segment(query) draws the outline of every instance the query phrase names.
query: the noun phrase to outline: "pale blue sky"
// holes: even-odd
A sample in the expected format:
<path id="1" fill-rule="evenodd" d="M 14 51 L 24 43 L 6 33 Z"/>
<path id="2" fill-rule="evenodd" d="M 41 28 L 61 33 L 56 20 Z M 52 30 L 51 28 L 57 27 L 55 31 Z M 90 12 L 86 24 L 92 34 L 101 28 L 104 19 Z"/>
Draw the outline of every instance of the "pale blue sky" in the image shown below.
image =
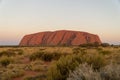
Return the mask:
<path id="1" fill-rule="evenodd" d="M 64 30 L 63 29 L 69 30 L 73 30 L 89 32 L 91 33 L 98 34 L 103 42 L 107 42 L 116 44 L 120 44 L 120 0 L 0 0 L 0 45 L 11 45 L 18 44 L 20 40 L 25 34 L 29 34 L 44 31 Z"/>

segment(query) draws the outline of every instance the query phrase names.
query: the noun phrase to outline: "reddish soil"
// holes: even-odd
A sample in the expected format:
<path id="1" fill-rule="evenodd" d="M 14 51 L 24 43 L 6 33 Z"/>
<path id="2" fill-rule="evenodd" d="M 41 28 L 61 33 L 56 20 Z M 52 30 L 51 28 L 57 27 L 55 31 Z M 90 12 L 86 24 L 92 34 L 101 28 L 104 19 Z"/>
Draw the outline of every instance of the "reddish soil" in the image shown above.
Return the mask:
<path id="1" fill-rule="evenodd" d="M 24 64 L 29 64 L 30 62 L 29 58 L 27 57 L 24 58 L 20 61 Z"/>
<path id="2" fill-rule="evenodd" d="M 31 77 L 38 74 L 38 72 L 32 71 L 25 71 L 24 75 L 26 75 Z M 21 77 L 15 78 L 12 80 L 23 80 L 23 77 L 25 76 Z"/>

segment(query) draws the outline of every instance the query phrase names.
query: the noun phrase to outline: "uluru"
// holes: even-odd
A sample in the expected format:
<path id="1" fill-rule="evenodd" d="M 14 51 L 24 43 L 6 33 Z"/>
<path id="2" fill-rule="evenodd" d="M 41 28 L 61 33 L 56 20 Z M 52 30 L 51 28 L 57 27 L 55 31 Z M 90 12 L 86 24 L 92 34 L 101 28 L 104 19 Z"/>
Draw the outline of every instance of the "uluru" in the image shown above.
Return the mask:
<path id="1" fill-rule="evenodd" d="M 20 42 L 19 46 L 50 46 L 55 45 L 53 46 L 62 45 L 78 45 L 90 43 L 94 43 L 96 42 L 100 44 L 101 44 L 101 41 L 98 35 L 89 33 L 87 32 L 78 31 L 64 30 L 59 30 L 57 31 L 48 31 L 35 33 L 33 34 L 25 35 Z"/>

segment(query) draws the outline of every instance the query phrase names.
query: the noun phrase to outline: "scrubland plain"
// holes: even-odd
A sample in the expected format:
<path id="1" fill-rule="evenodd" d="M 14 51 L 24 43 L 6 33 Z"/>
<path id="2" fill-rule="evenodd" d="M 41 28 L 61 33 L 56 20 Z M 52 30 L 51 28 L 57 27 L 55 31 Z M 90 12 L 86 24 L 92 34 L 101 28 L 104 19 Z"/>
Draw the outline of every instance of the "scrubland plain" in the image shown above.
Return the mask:
<path id="1" fill-rule="evenodd" d="M 104 47 L 98 46 L 100 47 L 83 47 L 74 46 L 70 47 L 1 47 L 0 50 L 0 80 L 120 80 L 120 47 Z"/>

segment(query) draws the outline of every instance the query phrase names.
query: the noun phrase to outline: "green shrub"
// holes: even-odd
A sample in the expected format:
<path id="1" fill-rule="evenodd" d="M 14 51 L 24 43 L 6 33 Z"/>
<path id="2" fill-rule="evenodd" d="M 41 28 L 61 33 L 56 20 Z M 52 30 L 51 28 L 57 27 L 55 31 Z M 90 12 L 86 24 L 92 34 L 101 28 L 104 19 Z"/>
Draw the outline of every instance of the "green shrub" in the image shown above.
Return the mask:
<path id="1" fill-rule="evenodd" d="M 71 56 L 67 55 L 69 56 L 64 57 L 66 56 L 63 56 L 50 68 L 48 72 L 48 80 L 64 80 L 68 77 L 69 73 L 69 70 L 74 70 L 76 66 L 78 66 L 79 63 L 74 59 L 74 56 Z"/>
<path id="2" fill-rule="evenodd" d="M 53 58 L 54 57 L 53 54 L 49 53 L 44 53 L 41 57 L 42 60 L 47 61 L 51 61 Z"/>
<path id="3" fill-rule="evenodd" d="M 55 64 L 54 62 L 53 66 L 49 69 L 48 74 L 48 80 L 66 80 L 67 76 L 68 78 L 69 72 L 69 71 L 73 71 L 78 65 L 82 63 L 86 63 L 92 66 L 94 70 L 99 70 L 100 68 L 105 66 L 106 64 L 103 56 L 102 56 L 98 54 L 83 54 L 85 55 L 81 54 L 75 54 L 73 55 L 62 56 Z"/>
<path id="4" fill-rule="evenodd" d="M 41 59 L 41 60 L 45 61 L 58 60 L 62 54 L 55 52 L 51 53 L 45 52 L 38 52 L 31 54 L 29 58 L 32 62 L 33 61 L 37 59 Z"/>
<path id="5" fill-rule="evenodd" d="M 12 62 L 12 59 L 8 57 L 5 56 L 0 58 L 0 63 L 1 65 L 6 67 L 8 65 Z"/>
<path id="6" fill-rule="evenodd" d="M 50 54 L 54 55 L 53 56 L 53 60 L 58 60 L 62 55 L 66 55 L 63 53 L 54 52 Z"/>
<path id="7" fill-rule="evenodd" d="M 100 68 L 105 66 L 106 64 L 106 62 L 104 56 L 100 55 L 96 53 L 94 54 L 89 54 L 83 55 L 82 59 L 82 63 L 85 62 L 89 64 L 90 65 L 92 65 L 95 70 L 99 70 Z"/>
<path id="8" fill-rule="evenodd" d="M 61 57 L 62 53 L 52 52 L 54 53 L 46 53 L 48 52 L 44 53 L 41 57 L 42 60 L 47 61 L 57 60 Z"/>
<path id="9" fill-rule="evenodd" d="M 44 53 L 45 52 L 36 52 L 32 54 L 29 56 L 29 58 L 32 62 L 33 61 L 37 59 L 40 59 L 41 57 Z"/>

